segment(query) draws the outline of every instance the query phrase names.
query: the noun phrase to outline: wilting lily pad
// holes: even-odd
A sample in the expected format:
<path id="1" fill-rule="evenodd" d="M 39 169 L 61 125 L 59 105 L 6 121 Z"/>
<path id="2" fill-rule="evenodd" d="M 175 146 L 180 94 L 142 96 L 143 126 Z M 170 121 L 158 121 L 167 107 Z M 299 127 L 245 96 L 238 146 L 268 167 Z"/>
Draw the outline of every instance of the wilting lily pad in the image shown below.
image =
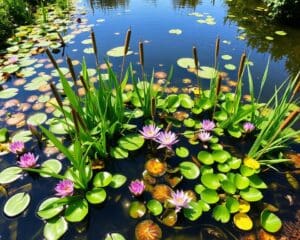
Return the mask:
<path id="1" fill-rule="evenodd" d="M 70 203 L 65 211 L 65 217 L 67 221 L 72 222 L 79 222 L 83 220 L 84 219 L 88 212 L 88 203 L 85 199 L 81 199 L 74 202 Z"/>
<path id="2" fill-rule="evenodd" d="M 225 223 L 229 222 L 230 218 L 230 213 L 228 209 L 227 210 L 226 206 L 222 205 L 218 205 L 214 207 L 212 215 L 213 215 L 214 219 L 223 223 Z"/>
<path id="3" fill-rule="evenodd" d="M 47 115 L 44 113 L 39 112 L 41 113 L 36 113 L 30 116 L 27 120 L 27 124 L 29 124 L 35 126 L 41 125 L 43 123 L 47 120 Z"/>
<path id="4" fill-rule="evenodd" d="M 160 240 L 162 237 L 162 232 L 159 226 L 151 220 L 144 220 L 137 225 L 135 229 L 135 234 L 136 240 Z"/>
<path id="5" fill-rule="evenodd" d="M 129 215 L 133 218 L 141 218 L 146 213 L 146 209 L 145 205 L 141 202 L 137 201 L 133 201 L 130 205 L 129 210 Z"/>
<path id="6" fill-rule="evenodd" d="M 8 99 L 13 97 L 17 95 L 18 93 L 18 89 L 16 88 L 6 88 L 8 89 L 1 90 L 0 93 L 0 99 Z"/>
<path id="7" fill-rule="evenodd" d="M 170 29 L 169 32 L 170 34 L 174 34 L 178 35 L 182 34 L 182 30 L 180 29 Z"/>
<path id="8" fill-rule="evenodd" d="M 163 210 L 163 208 L 162 204 L 158 201 L 154 199 L 151 199 L 147 204 L 147 208 L 149 209 L 150 213 L 154 215 L 155 216 L 157 216 L 161 214 Z"/>
<path id="9" fill-rule="evenodd" d="M 7 184 L 13 182 L 22 176 L 22 169 L 18 167 L 14 166 L 13 167 L 9 167 L 5 169 L 0 172 L 0 184 Z"/>
<path id="10" fill-rule="evenodd" d="M 87 192 L 86 193 L 86 199 L 92 204 L 99 204 L 105 201 L 107 195 L 105 190 L 102 188 L 95 188 Z"/>
<path id="11" fill-rule="evenodd" d="M 282 223 L 280 219 L 273 213 L 266 209 L 261 213 L 261 219 L 260 217 L 261 224 L 265 230 L 270 231 L 268 232 L 274 233 L 278 231 L 282 227 Z"/>
<path id="12" fill-rule="evenodd" d="M 158 177 L 164 175 L 167 169 L 167 164 L 165 162 L 161 161 L 160 160 L 156 158 L 151 158 L 153 159 L 149 159 L 145 164 L 145 168 L 149 174 L 155 177 Z"/>
<path id="13" fill-rule="evenodd" d="M 62 168 L 62 166 L 61 162 L 56 159 L 50 159 L 42 163 L 41 168 L 44 171 L 46 171 L 50 173 L 56 173 L 56 174 L 60 172 Z M 43 177 L 50 177 L 50 175 L 42 173 L 40 175 Z"/>
<path id="14" fill-rule="evenodd" d="M 124 46 L 121 46 L 113 48 L 108 51 L 107 52 L 106 54 L 111 57 L 123 57 L 124 55 Z M 128 51 L 127 54 L 127 56 L 133 54 L 133 51 Z"/>
<path id="15" fill-rule="evenodd" d="M 253 225 L 253 223 L 250 217 L 245 213 L 238 213 L 234 215 L 233 220 L 236 227 L 242 230 L 247 231 L 252 229 Z"/>
<path id="16" fill-rule="evenodd" d="M 108 172 L 105 171 L 97 173 L 95 177 L 94 176 L 93 185 L 96 187 L 104 187 L 108 186 L 111 182 L 113 178 L 111 174 Z"/>
<path id="17" fill-rule="evenodd" d="M 138 149 L 142 147 L 144 143 L 144 138 L 139 134 L 129 134 L 119 139 L 118 143 L 120 147 L 126 150 L 133 151 Z"/>
<path id="18" fill-rule="evenodd" d="M 175 151 L 177 156 L 182 157 L 180 158 L 184 158 L 188 157 L 189 153 L 189 150 L 187 148 L 183 147 L 177 147 Z"/>
<path id="19" fill-rule="evenodd" d="M 126 181 L 127 180 L 126 176 L 120 174 L 117 174 L 113 175 L 112 179 L 109 185 L 110 187 L 114 188 L 118 188 L 122 186 Z"/>
<path id="20" fill-rule="evenodd" d="M 117 233 L 108 233 L 105 238 L 104 240 L 126 240 L 125 237 L 124 238 L 121 234 Z"/>
<path id="21" fill-rule="evenodd" d="M 52 204 L 58 200 L 60 199 L 56 197 L 51 197 L 53 198 L 49 198 L 42 202 L 38 209 L 37 214 L 37 215 L 43 219 L 48 219 L 52 218 L 58 214 L 63 210 L 63 206 L 59 205 L 60 206 L 54 206 L 54 204 L 52 208 L 51 204 Z"/>
<path id="22" fill-rule="evenodd" d="M 14 195 L 8 199 L 4 206 L 4 212 L 7 216 L 12 217 L 16 216 L 23 212 L 28 206 L 30 202 L 30 196 L 28 193 L 22 192 Z"/>
<path id="23" fill-rule="evenodd" d="M 230 70 L 232 71 L 236 69 L 236 66 L 232 64 L 225 64 L 224 67 L 225 69 Z"/>
<path id="24" fill-rule="evenodd" d="M 196 179 L 200 174 L 200 170 L 198 166 L 194 163 L 192 162 L 184 161 L 179 164 L 179 168 L 181 173 L 186 179 L 191 179 L 189 180 Z"/>
<path id="25" fill-rule="evenodd" d="M 59 217 L 61 218 L 55 218 L 50 220 L 45 224 L 43 232 L 44 237 L 48 240 L 57 240 L 61 238 L 68 229 L 68 224 L 64 217 Z"/>
<path id="26" fill-rule="evenodd" d="M 161 217 L 162 219 L 162 223 L 167 226 L 171 227 L 175 225 L 177 221 L 177 214 L 174 209 L 167 209 L 169 210 L 165 211 Z"/>

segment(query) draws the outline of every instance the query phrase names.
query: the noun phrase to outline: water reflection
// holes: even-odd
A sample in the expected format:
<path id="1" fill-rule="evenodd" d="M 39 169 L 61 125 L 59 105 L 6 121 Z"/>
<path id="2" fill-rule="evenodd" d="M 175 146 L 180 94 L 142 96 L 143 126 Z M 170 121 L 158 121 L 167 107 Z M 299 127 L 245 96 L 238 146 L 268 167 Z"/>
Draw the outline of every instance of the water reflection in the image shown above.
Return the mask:
<path id="1" fill-rule="evenodd" d="M 199 6 L 202 2 L 202 0 L 173 0 L 173 4 L 174 8 L 191 8 L 195 9 L 198 4 Z"/>
<path id="2" fill-rule="evenodd" d="M 233 0 L 227 2 L 228 6 L 228 13 L 225 22 L 236 22 L 239 26 L 240 30 L 239 34 L 246 34 L 247 45 L 258 50 L 259 53 L 270 53 L 273 60 L 285 59 L 285 67 L 289 74 L 295 75 L 300 69 L 300 31 L 299 29 L 271 23 L 265 10 L 265 6 L 259 5 L 260 3 L 256 0 L 245 1 L 243 0 Z M 281 30 L 287 32 L 287 36 L 279 36 L 274 33 Z"/>
<path id="3" fill-rule="evenodd" d="M 106 10 L 120 8 L 124 8 L 128 6 L 129 4 L 130 0 L 90 0 L 90 4 L 92 8 L 99 8 L 103 10 Z"/>

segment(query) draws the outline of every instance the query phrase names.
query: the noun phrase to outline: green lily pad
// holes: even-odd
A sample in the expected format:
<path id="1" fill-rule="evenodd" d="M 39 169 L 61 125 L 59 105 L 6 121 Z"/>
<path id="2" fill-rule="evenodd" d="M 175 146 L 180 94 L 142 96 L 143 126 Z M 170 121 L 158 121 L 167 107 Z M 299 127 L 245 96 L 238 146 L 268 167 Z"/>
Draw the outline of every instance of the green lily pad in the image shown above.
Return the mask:
<path id="1" fill-rule="evenodd" d="M 111 57 L 123 57 L 124 55 L 124 46 L 121 46 L 113 48 L 108 51 L 107 52 L 106 54 Z M 133 51 L 128 51 L 127 54 L 127 56 L 133 54 Z"/>
<path id="2" fill-rule="evenodd" d="M 220 184 L 218 175 L 217 175 L 213 173 L 208 173 L 206 174 L 201 176 L 201 181 L 203 184 L 205 186 L 210 189 L 216 190 L 217 189 L 222 185 Z"/>
<path id="3" fill-rule="evenodd" d="M 22 76 L 26 78 L 26 77 L 30 77 L 34 75 L 35 73 L 36 75 L 36 72 L 34 68 L 32 67 L 28 67 L 21 69 L 21 71 L 19 72 Z"/>
<path id="4" fill-rule="evenodd" d="M 243 160 L 233 157 L 231 159 L 227 161 L 227 162 L 230 167 L 230 168 L 235 170 L 239 168 L 240 168 L 242 161 Z"/>
<path id="5" fill-rule="evenodd" d="M 240 191 L 240 194 L 243 199 L 249 202 L 255 202 L 261 200 L 263 197 L 262 193 L 257 189 L 252 187 L 250 187 L 248 188 Z"/>
<path id="6" fill-rule="evenodd" d="M 54 124 L 52 124 L 50 125 L 49 130 L 50 131 L 55 134 L 62 135 L 67 133 L 67 127 L 65 123 L 63 122 L 58 122 Z"/>
<path id="7" fill-rule="evenodd" d="M 236 66 L 232 64 L 225 64 L 224 67 L 226 69 L 232 71 L 236 69 Z"/>
<path id="8" fill-rule="evenodd" d="M 62 74 L 65 75 L 69 73 L 69 69 L 65 67 L 60 67 L 59 69 Z M 58 77 L 60 76 L 58 71 L 55 69 L 51 71 L 51 76 Z"/>
<path id="9" fill-rule="evenodd" d="M 182 34 L 182 30 L 180 29 L 170 29 L 169 32 L 171 34 L 179 35 Z"/>
<path id="10" fill-rule="evenodd" d="M 256 170 L 252 168 L 248 167 L 243 164 L 242 164 L 240 168 L 240 171 L 242 175 L 248 177 L 253 175 L 254 173 L 255 175 Z"/>
<path id="11" fill-rule="evenodd" d="M 86 54 L 94 54 L 94 50 L 91 46 L 90 48 L 84 48 L 83 52 Z"/>
<path id="12" fill-rule="evenodd" d="M 17 46 L 11 46 L 13 47 L 9 47 L 6 49 L 8 53 L 16 53 L 19 49 L 19 47 Z"/>
<path id="13" fill-rule="evenodd" d="M 209 204 L 201 199 L 201 200 L 198 201 L 198 203 L 200 206 L 203 212 L 208 212 L 211 208 Z"/>
<path id="14" fill-rule="evenodd" d="M 189 156 L 189 150 L 187 148 L 183 147 L 177 147 L 175 151 L 177 156 L 181 158 L 185 158 Z"/>
<path id="15" fill-rule="evenodd" d="M 232 58 L 232 56 L 228 55 L 223 55 L 220 57 L 224 60 L 231 60 Z"/>
<path id="16" fill-rule="evenodd" d="M 143 217 L 146 212 L 146 208 L 144 204 L 142 202 L 136 201 L 132 201 L 134 202 L 131 202 L 129 209 L 129 215 L 133 218 L 139 218 Z"/>
<path id="17" fill-rule="evenodd" d="M 214 161 L 212 154 L 208 153 L 210 152 L 204 151 L 200 151 L 197 156 L 198 160 L 202 163 L 206 165 L 211 165 L 215 162 Z"/>
<path id="18" fill-rule="evenodd" d="M 234 194 L 236 191 L 236 186 L 232 182 L 228 180 L 224 180 L 223 182 L 222 180 L 221 186 L 224 191 L 229 194 Z"/>
<path id="19" fill-rule="evenodd" d="M 112 179 L 109 185 L 110 187 L 115 188 L 119 188 L 124 185 L 127 179 L 126 176 L 120 174 L 116 174 L 114 175 L 113 175 Z"/>
<path id="20" fill-rule="evenodd" d="M 202 209 L 201 205 L 197 202 L 191 201 L 188 208 L 184 208 L 183 211 L 185 217 L 191 221 L 196 221 L 202 214 Z"/>
<path id="21" fill-rule="evenodd" d="M 47 119 L 47 115 L 44 113 L 39 112 L 41 113 L 36 113 L 30 116 L 27 120 L 27 124 L 34 125 L 32 126 L 37 126 L 43 124 Z"/>
<path id="22" fill-rule="evenodd" d="M 195 123 L 195 122 L 196 121 L 191 118 L 187 118 L 189 119 L 185 119 L 184 122 L 183 122 L 186 127 L 194 127 Z"/>
<path id="23" fill-rule="evenodd" d="M 206 66 L 200 66 L 200 70 L 198 72 L 198 76 L 201 78 L 207 79 L 211 79 L 215 78 L 218 74 L 218 71 L 214 68 Z"/>
<path id="24" fill-rule="evenodd" d="M 177 65 L 182 68 L 193 68 L 197 67 L 195 65 L 194 59 L 192 58 L 179 58 L 177 61 Z"/>
<path id="25" fill-rule="evenodd" d="M 110 154 L 113 158 L 118 159 L 122 159 L 127 158 L 129 154 L 127 153 L 129 152 L 124 149 L 120 147 L 115 147 L 110 149 Z"/>
<path id="26" fill-rule="evenodd" d="M 0 184 L 7 184 L 13 182 L 22 176 L 22 169 L 20 167 L 12 166 L 14 167 L 9 167 L 5 169 L 0 172 Z"/>
<path id="27" fill-rule="evenodd" d="M 86 39 L 80 42 L 85 45 L 90 44 L 92 44 L 92 40 L 90 39 Z"/>
<path id="28" fill-rule="evenodd" d="M 121 234 L 117 233 L 108 233 L 105 238 L 104 240 L 126 240 L 125 237 L 124 238 Z"/>
<path id="29" fill-rule="evenodd" d="M 181 106 L 187 109 L 191 109 L 194 105 L 194 101 L 189 95 L 185 94 L 180 94 L 179 97 Z"/>
<path id="30" fill-rule="evenodd" d="M 17 95 L 18 93 L 18 89 L 16 88 L 6 88 L 8 89 L 1 90 L 0 93 L 0 99 L 8 99 L 13 97 Z"/>
<path id="31" fill-rule="evenodd" d="M 284 36 L 288 34 L 284 31 L 278 30 L 280 31 L 275 31 L 275 35 L 276 34 L 280 36 Z"/>
<path id="32" fill-rule="evenodd" d="M 266 209 L 261 213 L 261 215 L 260 219 L 262 227 L 269 232 L 274 233 L 278 231 L 279 231 L 282 226 L 282 223 L 279 217 L 278 217 L 273 213 Z"/>
<path id="33" fill-rule="evenodd" d="M 181 173 L 186 179 L 191 179 L 189 180 L 196 179 L 200 174 L 200 170 L 198 166 L 194 163 L 192 162 L 184 161 L 179 164 L 179 168 Z"/>
<path id="34" fill-rule="evenodd" d="M 234 179 L 235 185 L 237 188 L 238 189 L 240 190 L 245 189 L 250 185 L 250 182 L 248 178 L 243 176 L 239 174 L 236 174 L 235 177 L 235 181 Z"/>
<path id="35" fill-rule="evenodd" d="M 273 41 L 274 39 L 274 38 L 270 36 L 266 36 L 265 38 L 266 40 Z"/>
<path id="36" fill-rule="evenodd" d="M 214 218 L 214 219 L 223 223 L 225 223 L 229 222 L 230 218 L 230 213 L 228 209 L 227 210 L 226 206 L 222 205 L 218 205 L 214 207 L 212 215 Z"/>
<path id="37" fill-rule="evenodd" d="M 62 166 L 61 162 L 56 159 L 50 159 L 42 163 L 41 168 L 43 170 L 51 173 L 55 173 L 57 174 L 61 171 L 62 167 Z M 48 178 L 46 177 L 51 177 L 51 176 L 47 174 L 41 173 L 40 176 L 44 177 Z"/>
<path id="38" fill-rule="evenodd" d="M 7 141 L 9 136 L 8 129 L 6 128 L 0 128 L 0 143 L 3 143 Z"/>
<path id="39" fill-rule="evenodd" d="M 20 66 L 23 67 L 27 67 L 37 62 L 37 59 L 27 58 L 23 59 L 20 61 Z"/>
<path id="40" fill-rule="evenodd" d="M 126 150 L 133 151 L 138 149 L 142 147 L 144 143 L 144 138 L 139 134 L 135 134 L 135 133 L 133 134 L 129 134 L 125 136 L 120 138 L 118 142 L 119 147 L 120 147 Z"/>
<path id="41" fill-rule="evenodd" d="M 226 200 L 226 206 L 230 213 L 235 213 L 239 211 L 239 207 L 240 205 L 238 200 L 232 197 L 228 197 Z"/>
<path id="42" fill-rule="evenodd" d="M 214 204 L 218 202 L 219 200 L 219 196 L 217 192 L 217 191 L 210 189 L 207 189 L 203 190 L 200 194 L 202 200 L 209 204 Z"/>
<path id="43" fill-rule="evenodd" d="M 12 74 L 16 72 L 20 69 L 20 66 L 15 64 L 11 64 L 9 65 L 8 65 L 2 68 L 2 72 L 6 72 L 7 73 Z"/>
<path id="44" fill-rule="evenodd" d="M 155 216 L 157 216 L 161 214 L 163 210 L 163 208 L 162 204 L 158 201 L 154 199 L 152 199 L 147 203 L 147 207 L 151 214 Z"/>
<path id="45" fill-rule="evenodd" d="M 4 206 L 4 213 L 9 217 L 14 217 L 18 215 L 24 211 L 28 206 L 30 202 L 30 196 L 28 193 L 22 192 L 14 195 L 7 200 Z"/>
<path id="46" fill-rule="evenodd" d="M 224 150 L 215 150 L 212 152 L 212 156 L 215 161 L 219 163 L 223 163 L 227 161 L 227 160 L 231 158 L 231 157 L 230 153 Z"/>
<path id="47" fill-rule="evenodd" d="M 108 186 L 111 182 L 113 178 L 111 174 L 109 172 L 103 171 L 104 172 L 100 172 L 96 174 L 93 181 L 93 185 L 96 187 L 104 187 Z"/>
<path id="48" fill-rule="evenodd" d="M 92 204 L 99 204 L 105 201 L 107 195 L 105 190 L 102 188 L 95 188 L 91 190 L 85 193 L 87 194 L 85 195 L 87 200 Z"/>
<path id="49" fill-rule="evenodd" d="M 83 220 L 88 213 L 88 203 L 85 199 L 82 199 L 78 200 L 69 204 L 65 211 L 65 217 L 67 221 L 72 222 L 79 222 Z"/>
<path id="50" fill-rule="evenodd" d="M 61 218 L 55 218 L 50 220 L 45 224 L 43 232 L 45 239 L 50 240 L 57 240 L 61 238 L 68 229 L 68 224 L 64 217 L 59 217 Z"/>
<path id="51" fill-rule="evenodd" d="M 15 141 L 21 141 L 25 143 L 30 141 L 32 138 L 32 134 L 30 130 L 21 130 L 17 132 L 13 135 L 12 139 L 13 143 Z"/>
<path id="52" fill-rule="evenodd" d="M 229 165 L 230 164 L 224 163 L 220 163 L 217 165 L 217 169 L 221 172 L 226 173 L 230 171 L 231 169 Z"/>
<path id="53" fill-rule="evenodd" d="M 37 214 L 37 215 L 43 219 L 48 219 L 52 218 L 60 213 L 64 208 L 62 205 L 56 206 L 53 205 L 53 208 L 51 205 L 52 204 L 56 202 L 56 201 L 60 199 L 61 198 L 53 197 L 51 198 L 49 198 L 42 202 L 38 209 Z M 51 206 L 51 208 L 49 207 Z"/>
<path id="54" fill-rule="evenodd" d="M 214 118 L 218 121 L 221 122 L 227 120 L 228 116 L 226 112 L 224 111 L 217 111 L 215 114 Z"/>
<path id="55" fill-rule="evenodd" d="M 266 189 L 268 188 L 266 184 L 259 176 L 255 174 L 255 175 L 250 176 L 248 177 L 250 181 L 250 186 L 258 189 Z"/>

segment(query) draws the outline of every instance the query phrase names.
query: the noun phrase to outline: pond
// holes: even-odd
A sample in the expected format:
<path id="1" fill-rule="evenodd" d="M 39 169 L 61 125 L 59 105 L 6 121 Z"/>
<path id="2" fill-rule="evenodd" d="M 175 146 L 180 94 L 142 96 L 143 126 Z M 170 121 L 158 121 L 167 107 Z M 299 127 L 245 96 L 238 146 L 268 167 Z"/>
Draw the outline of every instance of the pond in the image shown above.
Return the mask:
<path id="1" fill-rule="evenodd" d="M 270 24 L 265 13 L 265 8 L 256 1 L 220 1 L 196 0 L 192 1 L 176 0 L 83 0 L 75 1 L 73 10 L 60 12 L 58 17 L 53 9 L 48 12 L 49 23 L 43 23 L 47 33 L 40 35 L 38 27 L 30 26 L 19 28 L 19 39 L 8 40 L 19 48 L 7 48 L 8 54 L 3 53 L 2 70 L 10 61 L 14 67 L 5 71 L 1 71 L 4 89 L 14 89 L 4 97 L 0 95 L 0 127 L 9 129 L 10 136 L 20 133 L 14 139 L 26 139 L 26 149 L 38 155 L 40 163 L 50 158 L 62 160 L 62 173 L 68 168 L 65 158 L 50 144 L 40 143 L 28 130 L 27 124 L 38 125 L 48 122 L 53 116 L 60 117 L 59 111 L 53 109 L 53 94 L 48 83 L 52 80 L 61 94 L 64 87 L 59 82 L 58 74 L 42 48 L 49 47 L 53 50 L 52 54 L 66 76 L 71 78 L 65 59 L 68 55 L 73 61 L 76 74 L 80 74 L 81 68 L 80 64 L 85 59 L 91 81 L 96 79 L 96 67 L 90 31 L 94 30 L 101 72 L 105 71 L 104 59 L 108 60 L 118 75 L 122 75 L 123 57 L 113 57 L 121 53 L 112 49 L 123 46 L 127 30 L 131 28 L 130 53 L 126 58 L 125 69 L 131 64 L 138 77 L 144 72 L 150 77 L 155 72 L 155 83 L 163 84 L 173 65 L 173 72 L 170 85 L 167 89 L 168 94 L 186 93 L 183 97 L 189 102 L 188 96 L 197 96 L 198 79 L 194 71 L 189 65 L 193 65 L 193 45 L 197 48 L 200 67 L 204 70 L 216 67 L 222 75 L 222 93 L 235 92 L 241 55 L 245 52 L 247 56 L 246 66 L 251 69 L 255 95 L 259 93 L 264 72 L 269 61 L 268 80 L 265 84 L 261 99 L 265 102 L 272 97 L 277 86 L 290 76 L 295 77 L 300 69 L 300 29 Z M 89 214 L 83 221 L 76 223 L 69 223 L 69 229 L 60 239 L 105 239 L 108 233 L 120 233 L 127 239 L 135 239 L 135 229 L 137 224 L 146 219 L 152 219 L 162 230 L 163 239 L 181 240 L 210 239 L 252 239 L 265 239 L 258 233 L 262 228 L 256 223 L 261 210 L 266 207 L 277 214 L 284 223 L 284 229 L 275 236 L 300 236 L 300 232 L 292 233 L 291 228 L 298 228 L 300 224 L 299 199 L 299 174 L 289 165 L 280 166 L 279 173 L 268 168 L 260 176 L 270 188 L 264 190 L 264 200 L 254 203 L 250 216 L 254 218 L 254 226 L 252 231 L 241 231 L 230 221 L 224 224 L 214 220 L 211 216 L 211 212 L 203 213 L 199 220 L 193 221 L 184 218 L 181 211 L 176 217 L 166 210 L 164 217 L 155 217 L 148 212 L 140 218 L 132 218 L 128 212 L 133 201 L 148 202 L 152 196 L 151 192 L 154 185 L 148 184 L 145 192 L 141 197 L 134 198 L 127 187 L 134 179 L 142 179 L 146 160 L 166 157 L 168 166 L 167 174 L 159 177 L 144 175 L 144 179 L 160 184 L 174 185 L 179 189 L 193 189 L 199 181 L 199 175 L 190 177 L 179 165 L 182 161 L 192 163 L 198 169 L 202 167 L 197 158 L 199 151 L 207 153 L 207 146 L 189 138 L 184 138 L 181 134 L 208 118 L 215 109 L 204 113 L 200 119 L 196 113 L 190 118 L 184 116 L 182 120 L 173 119 L 173 111 L 188 112 L 192 108 L 178 104 L 175 109 L 164 108 L 163 104 L 156 106 L 162 110 L 156 117 L 162 128 L 171 127 L 168 117 L 164 116 L 163 110 L 172 115 L 172 129 L 180 136 L 180 143 L 184 150 L 188 148 L 189 153 L 171 152 L 154 150 L 152 141 L 147 141 L 138 151 L 129 153 L 129 158 L 105 162 L 108 172 L 121 174 L 127 177 L 126 183 L 118 189 L 111 187 L 104 188 L 108 194 L 104 203 L 89 206 Z M 0 221 L 0 239 L 44 239 L 43 235 L 44 221 L 40 219 L 36 212 L 42 201 L 54 195 L 57 179 L 43 178 L 36 173 L 30 172 L 22 176 L 12 184 L 0 184 L 0 204 L 1 208 Z M 219 151 L 221 147 L 235 156 L 242 158 L 250 148 L 249 143 L 255 139 L 253 135 L 245 138 L 244 133 L 239 138 L 216 136 L 213 151 Z M 19 192 L 29 192 L 31 197 L 29 207 L 17 217 L 7 217 L 2 211 L 8 197 Z M 7 153 L 0 157 L 0 171 L 16 163 L 17 157 L 11 153 Z M 139 41 L 144 43 L 144 67 L 143 72 L 139 63 Z M 51 42 L 51 38 L 59 42 L 58 35 L 54 36 L 57 29 L 65 40 L 65 47 Z M 292 144 L 290 150 L 299 163 L 299 144 Z M 51 129 L 62 138 L 64 131 L 64 125 L 57 125 Z M 215 42 L 220 37 L 219 60 L 215 64 Z M 211 81 L 201 77 L 201 87 L 209 89 Z M 136 124 L 140 130 L 145 123 L 140 119 L 134 119 L 130 124 Z M 249 102 L 250 92 L 244 89 L 242 99 Z M 119 141 L 111 139 L 109 147 L 118 147 Z M 176 221 L 175 226 L 165 226 L 164 221 Z M 102 158 L 93 167 L 102 169 Z M 204 73 L 212 76 L 214 71 L 210 70 Z M 248 79 L 243 83 L 248 90 Z M 24 40 L 24 34 L 28 36 L 29 41 Z M 182 58 L 189 58 L 186 62 L 182 62 Z M 213 169 L 204 168 L 207 172 Z M 67 138 L 67 144 L 72 139 Z M 279 212 L 273 208 L 280 208 Z M 27 41 L 31 47 L 26 46 Z M 299 127 L 299 121 L 295 124 Z"/>

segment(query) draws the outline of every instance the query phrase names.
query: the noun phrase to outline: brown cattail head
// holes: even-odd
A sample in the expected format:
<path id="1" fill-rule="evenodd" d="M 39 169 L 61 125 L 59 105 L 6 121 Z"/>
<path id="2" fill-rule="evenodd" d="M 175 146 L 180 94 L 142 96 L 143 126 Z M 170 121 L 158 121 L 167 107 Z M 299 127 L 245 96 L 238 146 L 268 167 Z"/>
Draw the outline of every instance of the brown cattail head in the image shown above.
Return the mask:
<path id="1" fill-rule="evenodd" d="M 124 56 L 126 56 L 128 51 L 130 42 L 131 34 L 131 30 L 130 27 L 127 31 L 124 45 Z"/>
<path id="2" fill-rule="evenodd" d="M 79 78 L 82 83 L 83 86 L 86 92 L 88 92 L 88 87 L 82 75 L 81 74 Z"/>
<path id="3" fill-rule="evenodd" d="M 143 42 L 139 42 L 139 59 L 140 63 L 142 66 L 143 68 L 144 66 L 144 51 Z"/>
<path id="4" fill-rule="evenodd" d="M 95 35 L 93 29 L 91 29 L 91 34 L 90 32 L 92 42 L 92 46 L 93 46 L 94 53 L 96 60 L 96 64 L 99 65 L 98 57 L 98 53 L 96 41 Z"/>
<path id="5" fill-rule="evenodd" d="M 76 132 L 79 134 L 79 126 L 77 117 L 76 112 L 72 107 L 71 112 L 72 116 Z"/>
<path id="6" fill-rule="evenodd" d="M 63 105 L 63 104 L 59 94 L 55 86 L 52 82 L 50 82 L 50 86 L 55 98 L 57 102 L 62 109 Z"/>
<path id="7" fill-rule="evenodd" d="M 55 69 L 59 70 L 58 64 L 57 63 L 53 56 L 48 48 L 46 49 L 46 53 L 51 62 L 55 68 Z"/>
<path id="8" fill-rule="evenodd" d="M 194 62 L 196 70 L 198 70 L 199 67 L 198 64 L 199 66 L 198 62 L 198 58 L 197 49 L 194 45 L 193 47 L 193 54 Z"/>
<path id="9" fill-rule="evenodd" d="M 85 123 L 82 118 L 77 111 L 75 111 L 76 117 L 82 128 L 86 131 L 88 131 L 88 129 Z"/>
<path id="10" fill-rule="evenodd" d="M 76 77 L 72 61 L 67 55 L 67 63 L 69 68 L 70 74 L 71 72 L 72 80 L 74 81 L 75 87 L 76 85 Z"/>
<path id="11" fill-rule="evenodd" d="M 218 36 L 215 43 L 215 59 L 216 61 L 219 55 L 220 41 L 220 37 Z"/>
<path id="12" fill-rule="evenodd" d="M 63 38 L 59 32 L 57 32 L 59 38 L 62 46 L 65 46 L 65 43 Z"/>
<path id="13" fill-rule="evenodd" d="M 246 58 L 247 57 L 245 51 L 241 56 L 239 67 L 238 72 L 238 79 L 239 81 L 243 73 L 245 64 Z"/>
<path id="14" fill-rule="evenodd" d="M 283 124 L 281 124 L 279 129 L 282 130 L 286 128 L 298 115 L 300 112 L 300 110 L 298 109 L 295 110 L 289 114 L 287 118 L 281 123 Z"/>
<path id="15" fill-rule="evenodd" d="M 221 88 L 221 86 L 222 78 L 220 74 L 218 75 L 217 84 L 216 95 L 218 96 L 220 92 Z"/>
<path id="16" fill-rule="evenodd" d="M 154 120 L 154 119 L 156 112 L 156 98 L 154 97 L 152 97 L 151 102 L 151 116 L 153 120 Z"/>

